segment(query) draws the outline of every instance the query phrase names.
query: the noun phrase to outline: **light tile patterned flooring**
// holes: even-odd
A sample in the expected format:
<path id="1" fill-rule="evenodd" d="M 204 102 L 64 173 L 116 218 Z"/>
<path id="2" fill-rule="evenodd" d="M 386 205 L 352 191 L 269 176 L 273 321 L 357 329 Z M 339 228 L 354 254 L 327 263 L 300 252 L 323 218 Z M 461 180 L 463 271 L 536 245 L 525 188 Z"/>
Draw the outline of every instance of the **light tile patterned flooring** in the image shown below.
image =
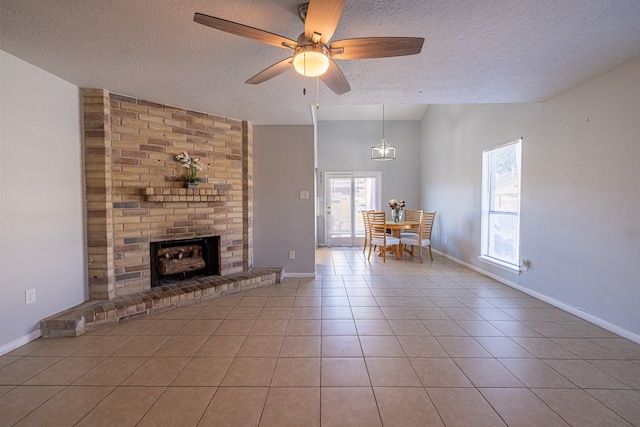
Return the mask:
<path id="1" fill-rule="evenodd" d="M 422 265 L 414 258 L 365 261 L 361 249 L 317 250 L 317 279 L 286 279 L 280 284 L 229 296 L 100 329 L 77 338 L 36 340 L 0 358 L 0 426 L 41 426 L 223 426 L 500 426 L 609 426 L 640 425 L 640 346 L 562 311 L 438 256 Z"/>

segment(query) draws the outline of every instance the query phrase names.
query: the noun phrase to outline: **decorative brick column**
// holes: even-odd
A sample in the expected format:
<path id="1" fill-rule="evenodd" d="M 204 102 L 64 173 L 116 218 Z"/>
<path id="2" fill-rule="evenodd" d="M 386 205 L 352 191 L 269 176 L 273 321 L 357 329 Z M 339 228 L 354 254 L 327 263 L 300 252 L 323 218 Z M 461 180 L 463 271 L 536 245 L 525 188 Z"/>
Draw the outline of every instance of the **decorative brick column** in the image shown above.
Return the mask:
<path id="1" fill-rule="evenodd" d="M 90 299 L 112 299 L 115 295 L 115 279 L 114 258 L 112 184 L 110 112 L 108 92 L 98 89 L 82 89 L 83 103 L 85 179 L 85 189 L 87 232 L 88 277 L 89 295 Z"/>
<path id="2" fill-rule="evenodd" d="M 243 256 L 244 262 L 243 267 L 246 272 L 253 268 L 253 224 L 252 220 L 253 214 L 253 140 L 252 127 L 251 123 L 245 121 L 243 124 L 243 240 L 244 244 L 243 249 L 244 254 Z"/>

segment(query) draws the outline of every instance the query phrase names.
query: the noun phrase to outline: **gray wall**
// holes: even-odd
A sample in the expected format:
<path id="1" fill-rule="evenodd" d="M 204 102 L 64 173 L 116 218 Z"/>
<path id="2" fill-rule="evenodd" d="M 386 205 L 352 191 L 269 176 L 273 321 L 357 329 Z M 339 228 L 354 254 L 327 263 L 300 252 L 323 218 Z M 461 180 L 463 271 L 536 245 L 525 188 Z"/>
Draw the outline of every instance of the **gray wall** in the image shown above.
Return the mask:
<path id="1" fill-rule="evenodd" d="M 419 209 L 420 187 L 420 121 L 385 121 L 385 137 L 388 143 L 397 147 L 396 161 L 372 161 L 370 157 L 370 148 L 381 143 L 382 131 L 382 121 L 319 121 L 318 126 L 317 161 L 319 174 L 327 172 L 382 171 L 382 210 L 388 210 L 387 201 L 392 198 L 403 199 L 407 202 L 407 209 Z M 318 244 L 323 245 L 325 238 L 325 211 L 323 203 L 319 203 L 318 216 Z M 317 186 L 318 196 L 322 196 L 324 191 L 324 182 L 319 181 Z"/>
<path id="2" fill-rule="evenodd" d="M 254 267 L 284 267 L 285 276 L 313 276 L 315 272 L 314 197 L 314 126 L 253 126 L 254 146 Z M 300 199 L 300 191 L 309 191 L 309 199 Z M 289 251 L 296 251 L 295 260 L 289 260 Z"/>
<path id="3" fill-rule="evenodd" d="M 423 208 L 438 211 L 438 219 L 433 237 L 435 249 L 525 289 L 583 312 L 601 324 L 635 340 L 640 340 L 640 278 L 637 265 L 640 254 L 640 58 L 543 103 L 520 105 L 479 105 L 429 106 L 422 122 L 421 180 L 422 184 L 421 202 Z M 521 257 L 532 261 L 531 270 L 518 275 L 503 271 L 478 261 L 480 245 L 481 173 L 482 150 L 511 141 L 524 136 L 522 159 Z"/>
<path id="4" fill-rule="evenodd" d="M 0 89 L 1 95 L 0 122 L 0 354 L 39 336 L 38 324 L 39 320 L 87 300 L 85 243 L 84 230 L 84 194 L 81 131 L 80 96 L 78 88 L 9 54 L 0 51 Z M 36 288 L 36 302 L 25 306 L 25 290 Z"/>

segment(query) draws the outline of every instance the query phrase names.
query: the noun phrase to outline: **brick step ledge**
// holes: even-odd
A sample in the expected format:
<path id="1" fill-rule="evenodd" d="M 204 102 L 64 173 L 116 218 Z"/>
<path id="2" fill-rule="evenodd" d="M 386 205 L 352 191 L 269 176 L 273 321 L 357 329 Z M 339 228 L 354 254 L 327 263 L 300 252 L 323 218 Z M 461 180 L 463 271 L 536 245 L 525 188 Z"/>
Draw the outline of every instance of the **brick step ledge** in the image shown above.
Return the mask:
<path id="1" fill-rule="evenodd" d="M 282 268 L 255 268 L 248 272 L 236 273 L 223 276 L 210 276 L 186 281 L 175 284 L 154 287 L 149 290 L 101 301 L 88 301 L 77 306 L 40 321 L 40 328 L 41 336 L 46 338 L 59 337 L 75 337 L 99 326 L 116 323 L 123 319 L 138 315 L 148 315 L 152 312 L 180 307 L 212 299 L 225 295 L 274 284 L 281 282 Z"/>

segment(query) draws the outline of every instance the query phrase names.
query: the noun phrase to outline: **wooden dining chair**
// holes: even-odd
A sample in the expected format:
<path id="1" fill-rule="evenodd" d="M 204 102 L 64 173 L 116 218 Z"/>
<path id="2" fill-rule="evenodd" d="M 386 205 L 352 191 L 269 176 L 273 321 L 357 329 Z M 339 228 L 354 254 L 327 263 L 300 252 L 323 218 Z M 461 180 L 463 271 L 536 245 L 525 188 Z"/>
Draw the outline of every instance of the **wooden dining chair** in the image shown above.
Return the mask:
<path id="1" fill-rule="evenodd" d="M 398 257 L 400 257 L 400 239 L 392 236 L 386 233 L 386 212 L 374 212 L 372 211 L 367 213 L 370 229 L 369 251 L 367 259 L 369 259 L 374 245 L 379 247 L 383 257 L 383 262 L 386 262 L 386 257 L 387 247 L 396 246 L 396 252 Z"/>
<path id="2" fill-rule="evenodd" d="M 423 257 L 422 250 L 424 246 L 429 249 L 430 260 L 433 260 L 431 245 L 431 238 L 432 230 L 436 214 L 436 212 L 423 212 L 418 234 L 413 234 L 408 233 L 400 238 L 402 243 L 405 247 L 411 247 L 407 250 L 413 258 L 414 254 L 414 248 L 419 247 L 420 262 L 423 263 Z"/>
<path id="3" fill-rule="evenodd" d="M 422 219 L 423 210 L 412 210 L 406 209 L 404 215 L 404 219 L 405 223 L 408 222 L 415 222 L 417 226 L 401 231 L 400 236 L 402 237 L 406 235 L 409 237 L 415 237 L 419 232 L 419 225 Z"/>
<path id="4" fill-rule="evenodd" d="M 373 210 L 364 210 L 362 211 L 364 226 L 364 242 L 363 253 L 365 253 L 368 243 L 369 245 L 370 237 L 370 226 L 368 216 L 367 214 L 370 212 L 373 212 Z"/>

